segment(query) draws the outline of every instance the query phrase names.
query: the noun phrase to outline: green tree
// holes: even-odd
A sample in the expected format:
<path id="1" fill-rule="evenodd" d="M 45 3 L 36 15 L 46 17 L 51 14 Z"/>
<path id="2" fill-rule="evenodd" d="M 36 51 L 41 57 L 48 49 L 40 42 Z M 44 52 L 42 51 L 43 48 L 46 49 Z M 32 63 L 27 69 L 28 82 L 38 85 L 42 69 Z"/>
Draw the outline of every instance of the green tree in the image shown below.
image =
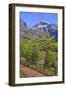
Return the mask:
<path id="1" fill-rule="evenodd" d="M 23 39 L 21 43 L 20 44 L 20 57 L 22 57 L 26 59 L 26 63 L 30 64 L 31 57 L 32 49 L 31 45 L 31 41 L 26 39 Z"/>
<path id="2" fill-rule="evenodd" d="M 47 52 L 45 64 L 44 65 L 45 67 L 51 69 L 49 68 L 54 68 L 55 75 L 57 72 L 57 62 L 58 64 L 57 59 L 57 52 L 49 50 Z"/>
<path id="3" fill-rule="evenodd" d="M 35 65 L 37 64 L 38 56 L 39 52 L 37 46 L 34 45 L 32 48 L 32 52 L 31 59 L 31 63 Z"/>

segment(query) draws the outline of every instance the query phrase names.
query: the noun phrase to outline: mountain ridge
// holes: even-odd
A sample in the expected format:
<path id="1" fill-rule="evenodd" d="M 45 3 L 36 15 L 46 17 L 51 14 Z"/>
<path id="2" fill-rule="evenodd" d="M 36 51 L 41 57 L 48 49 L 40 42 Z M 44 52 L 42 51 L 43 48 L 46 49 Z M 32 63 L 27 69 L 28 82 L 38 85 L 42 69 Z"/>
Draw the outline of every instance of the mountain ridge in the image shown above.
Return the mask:
<path id="1" fill-rule="evenodd" d="M 28 27 L 27 23 L 25 22 L 23 21 L 25 20 L 20 19 L 20 35 L 21 37 L 25 36 L 34 37 L 39 37 L 40 35 L 40 33 L 44 33 L 45 34 L 46 33 L 55 38 L 59 37 L 58 36 L 58 25 L 49 23 L 49 22 L 42 20 L 36 24 L 31 27 Z"/>

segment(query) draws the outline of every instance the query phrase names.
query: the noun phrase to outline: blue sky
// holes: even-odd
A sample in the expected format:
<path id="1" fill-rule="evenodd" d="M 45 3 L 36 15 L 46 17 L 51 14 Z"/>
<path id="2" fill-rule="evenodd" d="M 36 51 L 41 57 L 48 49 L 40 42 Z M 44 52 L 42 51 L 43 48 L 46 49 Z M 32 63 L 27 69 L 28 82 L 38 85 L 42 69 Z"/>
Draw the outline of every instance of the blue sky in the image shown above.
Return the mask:
<path id="1" fill-rule="evenodd" d="M 42 20 L 44 20 L 48 22 L 53 24 L 57 24 L 58 22 L 58 17 L 57 13 L 44 13 L 30 12 L 20 12 L 20 18 L 24 20 L 27 24 L 29 27 L 30 27 L 36 24 Z"/>

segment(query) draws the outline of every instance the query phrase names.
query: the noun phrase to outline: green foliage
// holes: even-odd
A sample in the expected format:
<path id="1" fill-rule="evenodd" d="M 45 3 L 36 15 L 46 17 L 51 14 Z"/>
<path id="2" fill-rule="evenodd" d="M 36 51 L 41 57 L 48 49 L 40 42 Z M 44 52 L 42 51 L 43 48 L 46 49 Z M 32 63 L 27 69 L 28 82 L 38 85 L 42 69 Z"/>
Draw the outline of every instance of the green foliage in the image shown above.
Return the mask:
<path id="1" fill-rule="evenodd" d="M 56 51 L 57 51 L 58 44 L 56 43 L 58 42 L 53 42 L 55 43 L 51 43 L 50 46 L 49 46 L 51 50 Z"/>
<path id="2" fill-rule="evenodd" d="M 46 53 L 45 51 L 39 51 L 39 59 L 38 57 L 39 60 L 44 59 L 45 59 Z"/>
<path id="3" fill-rule="evenodd" d="M 42 32 L 40 35 L 40 39 L 32 38 L 34 37 L 28 38 L 26 37 L 25 39 L 25 37 L 20 40 L 20 63 L 23 64 L 28 64 L 31 68 L 32 66 L 37 68 L 38 70 L 37 65 L 37 63 L 40 61 L 44 60 L 43 67 L 44 71 L 46 69 L 50 70 L 48 69 L 53 69 L 56 76 L 57 70 L 57 62 L 58 64 L 57 59 L 57 50 L 58 52 L 57 48 L 58 48 L 57 40 L 56 40 L 52 37 L 49 35 L 45 33 L 45 37 L 43 34 L 42 36 Z"/>
<path id="4" fill-rule="evenodd" d="M 31 61 L 32 64 L 37 64 L 38 56 L 38 51 L 37 46 L 33 46 L 32 50 Z"/>
<path id="5" fill-rule="evenodd" d="M 49 50 L 47 53 L 46 59 L 49 65 L 50 66 L 55 63 L 55 62 L 57 59 L 57 53 L 53 51 Z"/>
<path id="6" fill-rule="evenodd" d="M 26 59 L 24 57 L 20 57 L 20 62 L 21 64 L 25 64 L 26 63 Z"/>

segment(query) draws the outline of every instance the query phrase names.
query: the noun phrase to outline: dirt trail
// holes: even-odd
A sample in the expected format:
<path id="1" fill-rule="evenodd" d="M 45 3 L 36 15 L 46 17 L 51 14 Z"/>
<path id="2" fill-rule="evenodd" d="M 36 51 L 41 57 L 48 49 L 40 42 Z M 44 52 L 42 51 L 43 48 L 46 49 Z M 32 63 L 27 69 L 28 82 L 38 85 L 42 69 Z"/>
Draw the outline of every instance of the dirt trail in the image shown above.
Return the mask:
<path id="1" fill-rule="evenodd" d="M 45 76 L 47 76 L 43 74 L 34 70 L 31 68 L 21 65 L 21 71 L 23 71 L 25 75 L 27 75 L 29 77 L 36 77 Z"/>

